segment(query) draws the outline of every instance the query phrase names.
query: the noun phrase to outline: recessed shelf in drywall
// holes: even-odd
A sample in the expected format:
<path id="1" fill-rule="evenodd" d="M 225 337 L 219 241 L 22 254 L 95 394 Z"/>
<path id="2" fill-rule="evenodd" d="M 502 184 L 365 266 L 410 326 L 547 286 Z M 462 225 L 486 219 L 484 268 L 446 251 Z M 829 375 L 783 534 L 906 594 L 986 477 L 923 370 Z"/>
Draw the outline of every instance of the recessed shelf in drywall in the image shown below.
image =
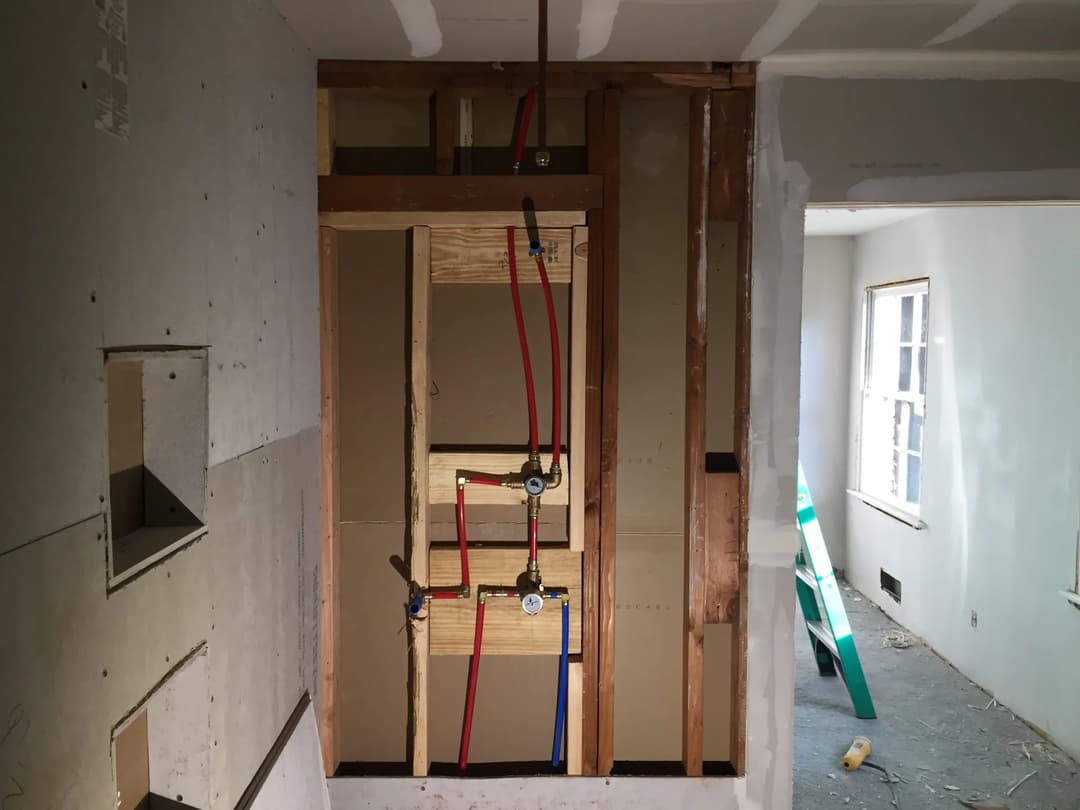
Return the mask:
<path id="1" fill-rule="evenodd" d="M 108 581 L 110 589 L 121 585 L 206 532 L 205 517 L 207 449 L 207 352 L 201 348 L 154 349 L 145 351 L 108 351 L 105 358 L 108 421 L 109 529 Z"/>

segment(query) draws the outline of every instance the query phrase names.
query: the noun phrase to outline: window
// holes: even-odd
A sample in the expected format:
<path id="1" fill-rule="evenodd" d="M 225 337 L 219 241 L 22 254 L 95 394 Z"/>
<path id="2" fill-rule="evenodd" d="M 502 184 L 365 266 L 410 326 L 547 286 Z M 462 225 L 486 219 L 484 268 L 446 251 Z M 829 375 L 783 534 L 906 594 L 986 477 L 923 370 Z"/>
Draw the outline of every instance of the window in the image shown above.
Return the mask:
<path id="1" fill-rule="evenodd" d="M 868 289 L 865 311 L 865 358 L 860 431 L 859 492 L 916 518 L 920 515 L 928 323 L 928 280 L 919 280 Z"/>
<path id="2" fill-rule="evenodd" d="M 207 355 L 204 349 L 178 349 L 146 352 L 111 351 L 106 354 L 106 368 L 109 493 L 109 586 L 114 589 L 206 532 L 204 521 L 207 453 Z"/>

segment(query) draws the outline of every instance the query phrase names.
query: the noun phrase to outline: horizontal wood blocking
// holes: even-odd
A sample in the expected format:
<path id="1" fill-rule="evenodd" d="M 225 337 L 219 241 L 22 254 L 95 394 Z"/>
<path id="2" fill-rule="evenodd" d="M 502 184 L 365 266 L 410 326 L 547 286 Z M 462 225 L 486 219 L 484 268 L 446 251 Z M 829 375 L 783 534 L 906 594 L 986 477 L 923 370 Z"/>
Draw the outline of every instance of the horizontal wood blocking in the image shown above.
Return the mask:
<path id="1" fill-rule="evenodd" d="M 429 504 L 456 503 L 456 471 L 460 469 L 492 473 L 500 475 L 519 471 L 527 458 L 527 452 L 432 452 L 429 456 Z M 475 504 L 518 505 L 526 501 L 524 490 L 484 485 L 469 485 L 466 489 L 465 505 Z M 569 502 L 569 477 L 565 471 L 571 469 L 570 456 L 564 452 L 561 461 L 564 473 L 561 485 L 544 493 L 541 506 L 567 506 Z M 545 470 L 550 469 L 551 453 L 541 453 L 541 462 Z"/>
<path id="2" fill-rule="evenodd" d="M 319 225 L 337 230 L 405 230 L 417 226 L 426 226 L 432 229 L 474 227 L 498 228 L 510 225 L 521 228 L 530 226 L 521 210 L 506 211 L 410 211 L 406 212 L 380 211 L 363 212 L 359 211 L 323 212 L 319 214 Z M 542 211 L 530 216 L 540 228 L 568 228 L 585 224 L 586 216 L 584 211 Z"/>
<path id="3" fill-rule="evenodd" d="M 450 157 L 440 160 L 432 146 L 337 146 L 333 151 L 333 174 L 354 176 L 449 174 L 466 175 L 511 175 L 516 150 L 511 146 L 488 147 L 450 147 Z M 548 146 L 550 162 L 546 168 L 537 166 L 535 158 L 537 147 L 525 147 L 519 169 L 521 175 L 587 174 L 586 150 L 584 146 Z M 330 174 L 330 170 L 322 171 L 320 162 L 320 174 Z M 435 171 L 447 168 L 451 171 Z"/>
<path id="4" fill-rule="evenodd" d="M 490 92 L 523 91 L 537 83 L 537 64 L 529 62 L 452 62 L 339 60 L 319 60 L 317 77 L 319 88 L 360 89 L 372 91 L 452 89 L 471 92 L 475 95 Z M 575 62 L 549 62 L 547 66 L 547 88 L 551 91 L 570 91 L 584 93 L 591 90 L 610 89 L 634 90 L 696 88 L 722 89 L 734 86 L 751 86 L 754 80 L 753 66 L 742 63 L 687 62 Z"/>
<path id="5" fill-rule="evenodd" d="M 739 615 L 740 573 L 739 536 L 739 505 L 740 477 L 738 471 L 706 474 L 706 523 L 707 527 L 705 554 L 705 623 L 728 623 L 737 622 Z"/>
<path id="6" fill-rule="evenodd" d="M 522 543 L 511 547 L 471 548 L 468 555 L 473 593 L 468 599 L 431 601 L 429 610 L 430 650 L 431 655 L 467 655 L 472 654 L 475 628 L 476 590 L 479 585 L 513 585 L 526 568 L 528 552 L 526 545 Z M 544 608 L 535 617 L 525 614 L 516 598 L 493 598 L 486 601 L 482 655 L 558 655 L 561 650 L 561 601 L 546 599 Z M 541 546 L 538 559 L 544 584 L 550 587 L 568 587 L 570 592 L 570 654 L 579 654 L 581 639 L 581 553 Z M 430 580 L 433 587 L 460 585 L 460 556 L 456 545 L 435 545 L 430 550 Z"/>
<path id="7" fill-rule="evenodd" d="M 567 211 L 597 208 L 602 205 L 602 177 L 590 175 L 506 176 L 354 176 L 331 175 L 318 177 L 319 211 L 504 211 L 530 208 L 540 211 Z"/>
<path id="8" fill-rule="evenodd" d="M 502 228 L 469 228 L 465 229 L 445 229 L 433 232 L 431 240 L 431 271 L 433 283 L 509 283 L 509 273 L 506 230 Z M 571 279 L 571 267 L 574 248 L 571 229 L 539 229 L 538 237 L 544 248 L 544 263 L 550 281 L 554 283 L 569 283 Z M 515 234 L 515 251 L 518 280 L 522 283 L 539 283 L 540 279 L 535 258 L 529 255 L 530 240 L 528 230 L 519 227 Z"/>

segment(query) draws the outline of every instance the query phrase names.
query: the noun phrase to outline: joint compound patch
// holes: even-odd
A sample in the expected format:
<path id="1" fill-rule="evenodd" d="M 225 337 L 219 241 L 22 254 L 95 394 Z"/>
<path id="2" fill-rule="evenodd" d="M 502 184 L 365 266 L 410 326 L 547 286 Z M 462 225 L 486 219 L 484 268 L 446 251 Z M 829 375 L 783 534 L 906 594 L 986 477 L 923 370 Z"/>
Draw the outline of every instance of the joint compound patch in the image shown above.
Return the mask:
<path id="1" fill-rule="evenodd" d="M 128 79 L 127 64 L 128 6 L 127 0 L 93 0 L 96 14 L 97 40 L 95 127 L 124 140 L 129 138 Z"/>

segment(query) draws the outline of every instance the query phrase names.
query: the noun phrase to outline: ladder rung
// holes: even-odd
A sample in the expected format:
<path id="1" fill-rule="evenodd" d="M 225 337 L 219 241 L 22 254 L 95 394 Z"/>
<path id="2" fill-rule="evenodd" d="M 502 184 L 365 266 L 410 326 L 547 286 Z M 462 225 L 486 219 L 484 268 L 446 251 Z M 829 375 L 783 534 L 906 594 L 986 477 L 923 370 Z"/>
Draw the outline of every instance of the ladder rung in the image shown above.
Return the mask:
<path id="1" fill-rule="evenodd" d="M 796 565 L 796 576 L 812 588 L 817 589 L 818 584 L 816 575 L 810 570 L 808 566 L 802 565 Z"/>
<path id="2" fill-rule="evenodd" d="M 806 625 L 808 629 L 818 640 L 822 642 L 835 658 L 839 659 L 839 652 L 834 638 L 830 630 L 820 621 L 807 621 Z"/>

